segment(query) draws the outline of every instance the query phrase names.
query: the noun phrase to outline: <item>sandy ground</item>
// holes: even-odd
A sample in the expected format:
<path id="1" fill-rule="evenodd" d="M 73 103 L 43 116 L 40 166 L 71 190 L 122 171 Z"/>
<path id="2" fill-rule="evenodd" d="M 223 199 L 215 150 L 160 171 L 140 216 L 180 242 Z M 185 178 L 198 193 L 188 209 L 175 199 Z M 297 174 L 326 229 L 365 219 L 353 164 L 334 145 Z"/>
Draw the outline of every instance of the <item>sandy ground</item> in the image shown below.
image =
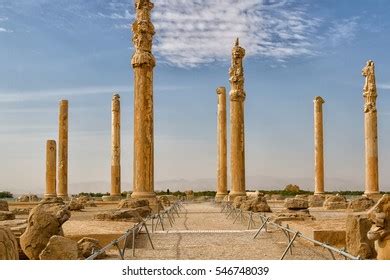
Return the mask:
<path id="1" fill-rule="evenodd" d="M 269 228 L 267 232 L 263 231 L 259 234 L 257 238 L 253 239 L 256 229 L 247 230 L 248 223 L 245 219 L 241 222 L 239 218 L 234 224 L 234 217 L 226 218 L 226 214 L 220 212 L 220 207 L 211 203 L 202 203 L 200 204 L 185 204 L 186 211 L 180 213 L 180 217 L 177 217 L 173 227 L 170 227 L 167 221 L 165 223 L 165 232 L 160 227 L 151 235 L 155 250 L 152 249 L 145 234 L 142 234 L 137 237 L 136 244 L 135 259 L 243 259 L 279 259 L 288 245 L 288 239 L 280 230 Z M 306 259 L 331 259 L 330 253 L 322 248 L 297 239 L 293 248 L 293 254 L 288 253 L 284 259 L 308 260 Z M 117 259 L 119 257 L 114 249 L 109 252 L 109 258 Z M 125 259 L 133 259 L 131 250 L 126 250 Z M 260 222 L 257 218 L 255 228 L 259 228 Z"/>

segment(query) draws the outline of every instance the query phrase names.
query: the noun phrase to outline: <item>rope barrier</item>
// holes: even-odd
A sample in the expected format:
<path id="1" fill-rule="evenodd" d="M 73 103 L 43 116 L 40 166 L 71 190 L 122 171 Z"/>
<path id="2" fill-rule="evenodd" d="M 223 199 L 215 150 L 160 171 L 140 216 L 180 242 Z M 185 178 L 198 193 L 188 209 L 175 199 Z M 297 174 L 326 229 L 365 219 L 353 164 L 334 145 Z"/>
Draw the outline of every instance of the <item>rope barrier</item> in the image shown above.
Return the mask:
<path id="1" fill-rule="evenodd" d="M 360 256 L 354 256 L 345 251 L 345 249 L 339 249 L 304 235 L 301 232 L 291 229 L 288 224 L 285 226 L 271 221 L 271 217 L 267 217 L 266 215 L 260 213 L 249 211 L 244 211 L 241 209 L 234 208 L 232 202 L 222 202 L 221 213 L 227 214 L 226 218 L 229 218 L 230 216 L 234 217 L 233 225 L 240 216 L 243 223 L 244 218 L 244 214 L 248 214 L 248 225 L 247 229 L 249 230 L 251 226 L 255 226 L 254 216 L 258 216 L 262 223 L 253 237 L 254 240 L 264 228 L 267 233 L 267 225 L 271 225 L 281 230 L 286 236 L 288 240 L 288 245 L 282 255 L 280 259 L 283 260 L 289 250 L 292 255 L 292 248 L 296 239 L 301 238 L 314 244 L 322 247 L 330 252 L 332 259 L 336 259 L 334 253 L 341 255 L 346 259 L 355 260 L 361 260 Z M 293 235 L 292 239 L 290 234 L 294 234 Z"/>
<path id="2" fill-rule="evenodd" d="M 122 260 L 124 260 L 126 248 L 128 247 L 129 239 L 130 235 L 132 238 L 132 244 L 131 248 L 133 258 L 135 255 L 135 243 L 136 235 L 140 233 L 144 228 L 147 235 L 150 244 L 153 250 L 155 249 L 147 226 L 147 222 L 151 221 L 152 225 L 152 232 L 154 232 L 157 228 L 159 222 L 163 231 L 164 229 L 164 219 L 166 216 L 169 221 L 172 227 L 174 222 L 175 222 L 173 212 L 179 217 L 179 211 L 185 208 L 182 204 L 182 201 L 177 201 L 166 209 L 155 214 L 150 215 L 145 219 L 141 221 L 134 225 L 126 231 L 123 235 L 116 239 L 112 241 L 101 249 L 93 252 L 86 260 L 92 260 L 96 259 L 99 255 L 105 252 L 113 247 L 117 248 L 119 256 Z M 123 248 L 119 245 L 123 240 Z M 154 220 L 157 220 L 156 224 L 154 226 Z"/>

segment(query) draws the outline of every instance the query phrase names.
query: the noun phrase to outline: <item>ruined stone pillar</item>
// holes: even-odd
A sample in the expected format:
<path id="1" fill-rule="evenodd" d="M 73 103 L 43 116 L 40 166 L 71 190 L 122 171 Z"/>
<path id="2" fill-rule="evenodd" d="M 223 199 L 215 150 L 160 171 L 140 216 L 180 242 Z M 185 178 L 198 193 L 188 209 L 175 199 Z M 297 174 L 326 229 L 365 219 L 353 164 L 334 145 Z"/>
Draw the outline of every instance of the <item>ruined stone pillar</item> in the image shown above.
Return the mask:
<path id="1" fill-rule="evenodd" d="M 322 107 L 325 102 L 321 97 L 317 96 L 314 100 L 314 141 L 315 151 L 314 149 L 315 157 L 315 189 L 314 194 L 324 194 L 324 160 L 323 137 L 323 111 Z"/>
<path id="2" fill-rule="evenodd" d="M 369 195 L 372 194 L 378 194 L 379 192 L 378 160 L 378 146 L 377 123 L 377 109 L 376 105 L 377 93 L 375 77 L 375 66 L 373 61 L 369 60 L 362 71 L 362 74 L 365 78 L 365 83 L 363 93 L 365 103 L 364 108 L 365 137 L 365 194 Z"/>
<path id="3" fill-rule="evenodd" d="M 68 199 L 68 100 L 61 100 L 59 104 L 59 125 L 58 148 L 58 196 L 64 199 Z"/>
<path id="4" fill-rule="evenodd" d="M 245 144 L 244 121 L 244 103 L 246 95 L 244 89 L 244 80 L 243 59 L 245 55 L 245 50 L 239 46 L 239 39 L 237 39 L 232 51 L 232 64 L 229 71 L 231 88 L 230 95 L 230 109 L 231 131 L 231 176 L 232 188 L 229 195 L 233 198 L 237 196 L 246 196 L 245 181 Z"/>
<path id="5" fill-rule="evenodd" d="M 111 133 L 112 141 L 112 147 L 111 170 L 111 190 L 110 194 L 111 198 L 116 198 L 121 199 L 121 170 L 120 157 L 121 153 L 120 138 L 120 98 L 119 94 L 115 94 L 112 99 L 112 135 Z"/>
<path id="6" fill-rule="evenodd" d="M 56 197 L 57 196 L 56 191 L 56 180 L 57 182 L 56 173 L 56 141 L 54 140 L 47 140 L 46 145 L 46 190 L 44 196 L 46 198 Z"/>
<path id="7" fill-rule="evenodd" d="M 216 201 L 220 201 L 228 194 L 227 189 L 227 142 L 226 119 L 226 91 L 225 87 L 220 87 L 217 89 L 218 103 L 218 110 L 217 133 L 218 162 L 217 173 L 217 188 Z"/>
<path id="8" fill-rule="evenodd" d="M 156 63 L 152 51 L 152 42 L 155 32 L 154 27 L 151 21 L 151 11 L 155 5 L 148 0 L 135 0 L 136 19 L 132 26 L 133 36 L 133 41 L 135 49 L 131 62 L 134 70 L 134 150 L 133 173 L 133 190 L 132 197 L 137 198 L 151 198 L 156 196 L 154 189 L 154 146 L 153 123 L 153 69 Z"/>

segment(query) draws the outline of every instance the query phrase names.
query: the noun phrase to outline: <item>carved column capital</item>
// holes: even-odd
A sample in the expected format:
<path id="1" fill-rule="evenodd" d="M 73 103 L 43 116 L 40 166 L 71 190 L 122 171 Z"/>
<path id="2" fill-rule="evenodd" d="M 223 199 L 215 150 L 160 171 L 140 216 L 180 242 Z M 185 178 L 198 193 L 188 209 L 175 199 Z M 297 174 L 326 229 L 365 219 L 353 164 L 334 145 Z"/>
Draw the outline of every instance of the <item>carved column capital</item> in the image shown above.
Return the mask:
<path id="1" fill-rule="evenodd" d="M 134 44 L 135 50 L 131 61 L 133 68 L 138 67 L 153 67 L 156 65 L 156 61 L 152 53 L 152 44 L 153 38 L 155 31 L 154 27 L 151 21 L 151 11 L 155 5 L 149 0 L 136 0 L 135 3 L 136 19 L 132 26 L 133 36 L 132 40 Z"/>
<path id="2" fill-rule="evenodd" d="M 244 102 L 246 95 L 244 89 L 244 78 L 243 59 L 245 56 L 245 49 L 239 45 L 239 40 L 238 37 L 232 50 L 232 61 L 231 66 L 229 70 L 229 76 L 230 76 L 229 80 L 231 85 L 230 100 L 235 101 Z"/>

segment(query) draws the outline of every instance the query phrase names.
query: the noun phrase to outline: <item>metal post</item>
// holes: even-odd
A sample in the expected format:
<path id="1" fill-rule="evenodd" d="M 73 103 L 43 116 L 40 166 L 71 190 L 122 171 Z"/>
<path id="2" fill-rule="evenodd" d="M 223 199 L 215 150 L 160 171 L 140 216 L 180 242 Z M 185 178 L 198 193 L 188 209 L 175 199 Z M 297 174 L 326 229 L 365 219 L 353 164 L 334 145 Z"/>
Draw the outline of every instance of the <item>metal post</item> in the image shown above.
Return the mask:
<path id="1" fill-rule="evenodd" d="M 266 225 L 268 222 L 270 218 L 271 217 L 267 217 L 266 219 L 259 229 L 254 236 L 253 239 L 255 239 L 261 231 Z"/>
<path id="2" fill-rule="evenodd" d="M 280 259 L 281 260 L 283 260 L 288 251 L 297 237 L 299 233 L 299 231 L 297 231 L 290 242 L 289 243 L 282 256 Z"/>

